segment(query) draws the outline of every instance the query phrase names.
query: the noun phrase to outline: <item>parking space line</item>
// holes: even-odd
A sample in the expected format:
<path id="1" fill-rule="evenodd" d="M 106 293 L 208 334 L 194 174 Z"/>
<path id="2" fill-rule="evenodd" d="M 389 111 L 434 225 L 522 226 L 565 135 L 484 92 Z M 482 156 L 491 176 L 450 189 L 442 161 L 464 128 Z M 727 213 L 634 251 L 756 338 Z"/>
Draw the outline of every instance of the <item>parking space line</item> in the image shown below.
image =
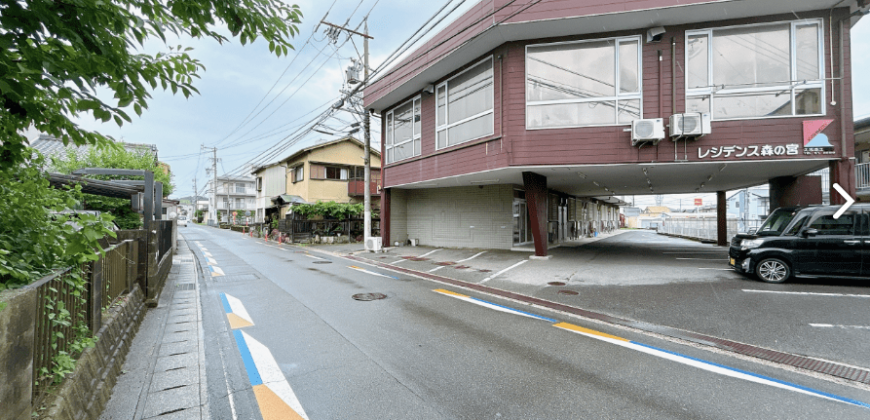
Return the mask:
<path id="1" fill-rule="evenodd" d="M 442 249 L 436 249 L 429 252 L 419 256 L 420 257 L 425 257 L 434 253 L 441 250 Z"/>
<path id="2" fill-rule="evenodd" d="M 852 325 L 845 325 L 823 324 L 817 324 L 812 323 L 808 324 L 812 327 L 823 328 L 829 328 L 852 329 L 863 329 L 870 330 L 870 326 Z"/>
<path id="3" fill-rule="evenodd" d="M 487 252 L 488 251 L 482 251 L 468 258 L 456 261 L 457 263 L 462 262 L 468 261 L 477 257 Z M 434 272 L 446 267 L 447 266 L 440 266 L 428 271 L 429 272 Z"/>
<path id="4" fill-rule="evenodd" d="M 817 292 L 801 292 L 779 291 L 768 290 L 746 289 L 741 290 L 748 293 L 765 293 L 774 294 L 795 295 L 814 296 L 837 297 L 870 298 L 870 295 L 854 294 L 823 293 Z"/>
<path id="5" fill-rule="evenodd" d="M 391 262 L 387 264 L 394 265 L 403 261 L 406 261 L 406 259 L 402 259 L 392 262 Z"/>
<path id="6" fill-rule="evenodd" d="M 530 260 L 523 260 L 519 262 L 496 273 L 491 276 L 486 278 L 478 284 L 482 284 L 518 266 L 529 261 Z"/>

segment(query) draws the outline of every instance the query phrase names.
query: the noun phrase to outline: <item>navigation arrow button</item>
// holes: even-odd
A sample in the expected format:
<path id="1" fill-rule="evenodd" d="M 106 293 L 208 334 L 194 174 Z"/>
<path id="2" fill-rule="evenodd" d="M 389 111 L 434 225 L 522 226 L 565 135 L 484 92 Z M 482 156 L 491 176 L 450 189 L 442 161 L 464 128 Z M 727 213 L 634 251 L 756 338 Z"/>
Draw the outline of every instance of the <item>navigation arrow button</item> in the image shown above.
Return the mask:
<path id="1" fill-rule="evenodd" d="M 835 213 L 833 217 L 836 221 L 856 200 L 850 197 L 847 193 L 838 183 L 834 183 L 833 187 L 847 202 Z"/>

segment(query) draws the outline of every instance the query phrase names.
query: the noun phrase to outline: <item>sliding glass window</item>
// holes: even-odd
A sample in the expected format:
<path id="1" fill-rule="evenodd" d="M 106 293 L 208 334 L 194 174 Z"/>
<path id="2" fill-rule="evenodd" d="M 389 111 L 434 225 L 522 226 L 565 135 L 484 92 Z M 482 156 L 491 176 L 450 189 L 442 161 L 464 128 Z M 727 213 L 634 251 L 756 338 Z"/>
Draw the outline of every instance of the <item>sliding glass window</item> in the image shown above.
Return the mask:
<path id="1" fill-rule="evenodd" d="M 822 20 L 803 20 L 790 22 L 720 28 L 686 32 L 686 112 L 710 112 L 714 120 L 761 118 L 825 114 Z"/>
<path id="2" fill-rule="evenodd" d="M 641 54 L 640 37 L 627 37 L 586 41 L 526 46 L 526 128 L 534 129 L 578 127 L 631 124 L 631 120 L 640 119 L 642 114 Z"/>
<path id="3" fill-rule="evenodd" d="M 490 57 L 439 85 L 436 90 L 436 129 L 437 149 L 440 149 L 494 134 L 493 64 L 492 57 Z"/>
<path id="4" fill-rule="evenodd" d="M 386 155 L 388 164 L 421 155 L 421 98 L 418 96 L 396 107 L 386 114 Z"/>

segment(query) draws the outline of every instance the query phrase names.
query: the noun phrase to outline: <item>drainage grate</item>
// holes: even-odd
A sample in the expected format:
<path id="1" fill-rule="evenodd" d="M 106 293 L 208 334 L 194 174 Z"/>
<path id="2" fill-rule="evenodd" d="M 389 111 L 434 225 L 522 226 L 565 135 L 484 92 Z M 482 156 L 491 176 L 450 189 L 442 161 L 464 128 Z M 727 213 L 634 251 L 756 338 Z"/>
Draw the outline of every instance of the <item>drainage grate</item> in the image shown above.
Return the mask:
<path id="1" fill-rule="evenodd" d="M 579 295 L 579 292 L 578 292 L 571 290 L 559 290 L 558 292 L 559 294 L 574 295 Z"/>
<path id="2" fill-rule="evenodd" d="M 316 260 L 318 261 L 313 261 L 314 264 L 328 264 L 332 263 L 332 261 L 322 260 Z"/>
<path id="3" fill-rule="evenodd" d="M 553 286 L 564 286 L 567 284 L 563 282 L 553 281 L 554 282 L 549 282 L 548 285 Z"/>
<path id="4" fill-rule="evenodd" d="M 378 300 L 383 299 L 387 297 L 384 293 L 361 293 L 360 294 L 356 294 L 351 297 L 354 299 L 360 301 L 367 301 Z"/>
<path id="5" fill-rule="evenodd" d="M 195 290 L 195 284 L 193 283 L 180 283 L 176 285 L 176 286 L 178 290 Z"/>

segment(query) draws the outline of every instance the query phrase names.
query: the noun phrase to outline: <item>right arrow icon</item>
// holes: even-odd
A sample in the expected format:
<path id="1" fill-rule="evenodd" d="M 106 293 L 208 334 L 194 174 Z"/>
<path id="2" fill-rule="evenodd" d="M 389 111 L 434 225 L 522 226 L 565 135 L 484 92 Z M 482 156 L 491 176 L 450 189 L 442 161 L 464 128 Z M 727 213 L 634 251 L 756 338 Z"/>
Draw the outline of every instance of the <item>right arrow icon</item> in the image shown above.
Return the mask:
<path id="1" fill-rule="evenodd" d="M 833 187 L 847 202 L 834 214 L 833 218 L 838 219 L 855 201 L 838 183 L 834 183 Z"/>

